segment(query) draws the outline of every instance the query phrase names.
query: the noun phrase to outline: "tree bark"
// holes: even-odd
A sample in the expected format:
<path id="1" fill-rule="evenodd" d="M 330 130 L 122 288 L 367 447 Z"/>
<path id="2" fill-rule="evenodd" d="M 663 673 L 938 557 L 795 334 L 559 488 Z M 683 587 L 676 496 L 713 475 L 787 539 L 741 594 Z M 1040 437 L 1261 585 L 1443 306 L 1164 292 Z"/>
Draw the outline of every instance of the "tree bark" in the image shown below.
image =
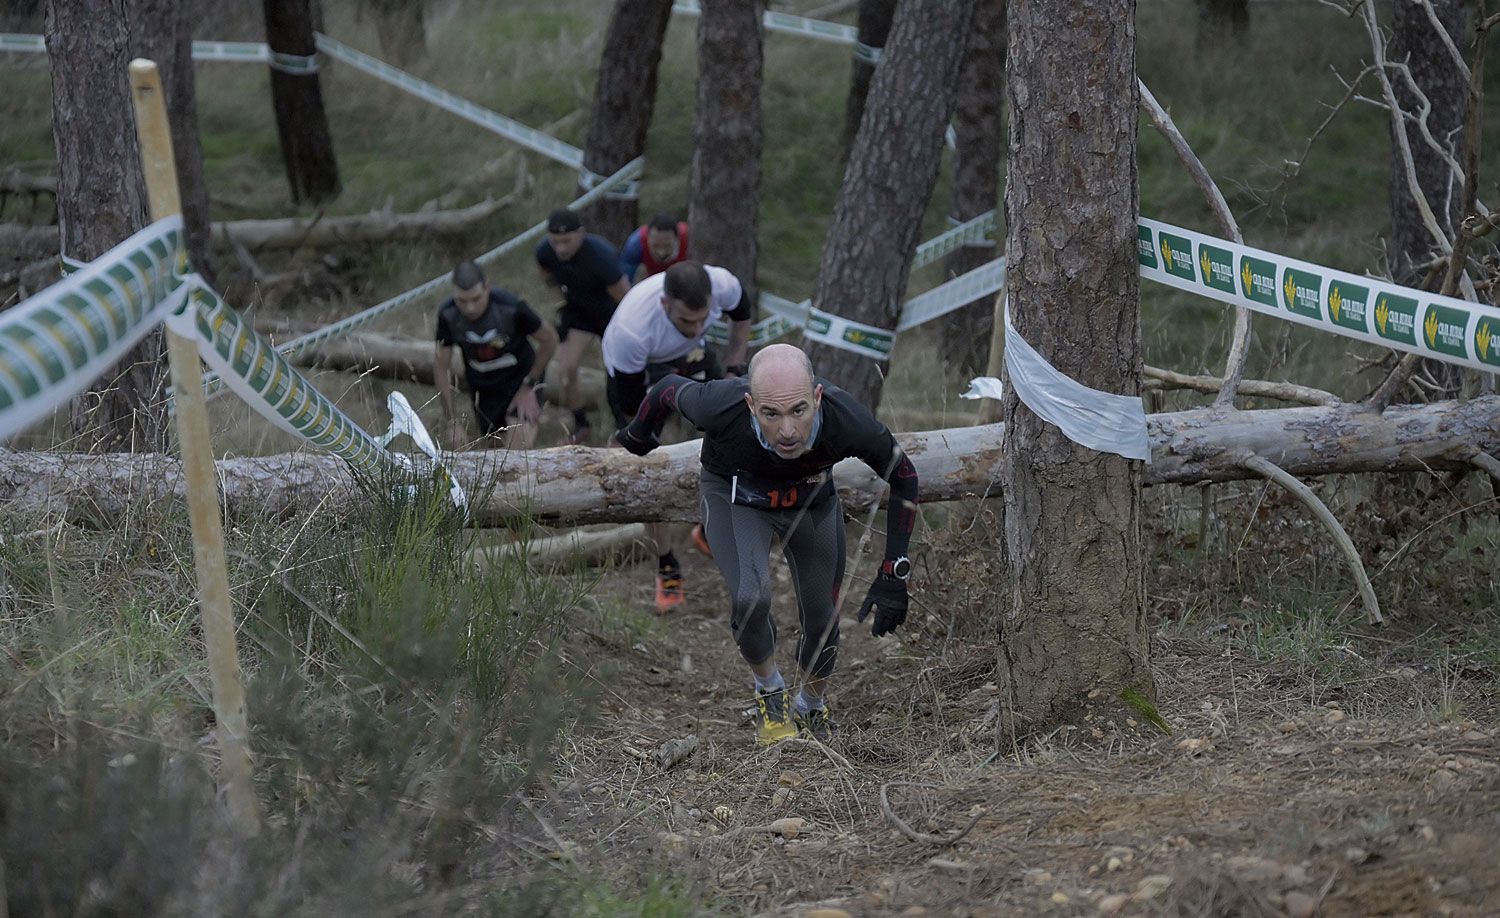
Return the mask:
<path id="1" fill-rule="evenodd" d="M 866 105 L 867 98 L 878 64 L 857 52 L 852 58 L 850 87 L 846 102 L 844 124 L 841 140 L 842 159 L 847 163 L 853 141 L 857 135 Z M 883 52 L 891 31 L 898 0 L 859 0 L 857 23 L 857 41 L 866 46 Z"/>
<path id="2" fill-rule="evenodd" d="M 951 220 L 964 222 L 997 208 L 1001 151 L 1001 119 L 1005 64 L 1005 0 L 976 0 L 969 42 L 959 80 L 953 122 L 956 135 L 952 200 L 949 211 Z M 943 322 L 944 360 L 967 378 L 985 371 L 993 322 L 993 295 L 976 300 L 948 315 Z M 947 279 L 955 278 L 998 257 L 994 241 L 967 244 L 946 257 L 944 269 Z"/>
<path id="3" fill-rule="evenodd" d="M 1138 205 L 1136 138 L 1139 99 L 1135 74 L 1135 0 L 1017 0 L 1010 5 L 1008 28 L 1009 171 L 1007 181 L 1007 291 L 1013 328 L 1059 371 L 1089 388 L 1134 396 L 1141 390 L 1139 282 L 1136 248 Z M 1141 463 L 1080 447 L 1024 406 L 1008 383 L 1002 412 L 1010 431 L 1003 452 L 1007 554 L 1015 576 L 1008 609 L 1002 608 L 1001 670 L 1010 697 L 1010 727 L 1016 734 L 1044 728 L 1077 715 L 1093 696 L 1110 705 L 1127 689 L 1153 698 L 1141 558 L 1140 511 Z"/>
<path id="4" fill-rule="evenodd" d="M 320 77 L 315 73 L 291 73 L 272 67 L 271 72 L 271 89 L 283 161 L 293 203 L 328 201 L 336 197 L 342 189 L 321 90 Z M 308 0 L 263 0 L 267 42 L 273 53 L 309 56 L 316 53 L 314 30 Z"/>
<path id="5" fill-rule="evenodd" d="M 1154 461 L 1146 467 L 1145 485 L 1186 485 L 1260 478 L 1245 466 L 1246 455 L 1270 457 L 1285 471 L 1303 477 L 1330 474 L 1460 470 L 1470 468 L 1474 449 L 1500 454 L 1500 397 L 1488 396 L 1463 401 L 1394 407 L 1379 415 L 1352 405 L 1230 412 L 1207 408 L 1153 415 L 1147 420 Z M 527 452 L 455 453 L 448 466 L 474 500 L 472 523 L 479 526 L 503 525 L 523 517 L 574 524 L 696 520 L 700 440 L 662 448 L 643 460 L 617 450 L 565 447 Z M 10 514 L 49 513 L 106 524 L 151 503 L 182 498 L 180 462 L 167 454 L 95 455 L 0 451 L 0 503 Z M 325 512 L 354 503 L 357 487 L 341 459 L 304 451 L 290 454 L 221 460 L 216 466 L 229 513 L 243 515 Z M 897 435 L 918 471 L 922 502 L 1002 497 L 1004 424 Z M 847 460 L 834 470 L 848 514 L 865 512 L 885 494 L 884 484 L 858 460 Z M 1063 661 L 1085 645 L 1076 636 Z"/>
<path id="6" fill-rule="evenodd" d="M 1468 82 L 1423 8 L 1411 0 L 1393 2 L 1392 34 L 1387 59 L 1406 63 L 1416 84 L 1431 106 L 1426 118 L 1429 132 L 1456 162 L 1463 159 Z M 1399 146 L 1392 137 L 1389 187 L 1391 212 L 1389 256 L 1392 279 L 1403 285 L 1421 287 L 1424 279 L 1418 266 L 1440 253 L 1412 195 Z M 1441 154 L 1427 143 L 1418 125 L 1406 120 L 1405 128 L 1419 187 L 1442 229 L 1450 238 L 1463 215 L 1463 184 Z M 1432 0 L 1433 9 L 1455 44 L 1462 49 L 1468 46 L 1464 29 L 1467 19 L 1464 0 Z M 1443 394 L 1456 394 L 1462 386 L 1462 370 L 1438 361 L 1422 361 L 1427 373 L 1441 385 Z M 1401 109 L 1416 116 L 1422 105 L 1408 80 L 1394 73 L 1391 82 Z"/>
<path id="7" fill-rule="evenodd" d="M 148 223 L 144 186 L 126 67 L 131 55 L 130 0 L 50 0 L 44 28 L 52 90 L 53 132 L 59 167 L 57 204 L 62 253 L 71 258 L 89 262 Z M 160 332 L 154 332 L 72 404 L 72 422 L 82 448 L 109 450 L 162 450 L 166 433 L 164 344 Z"/>
<path id="8" fill-rule="evenodd" d="M 1197 0 L 1198 12 L 1197 46 L 1199 51 L 1215 50 L 1228 47 L 1237 47 L 1239 42 L 1248 34 L 1251 21 L 1250 17 L 1249 0 Z"/>
<path id="9" fill-rule="evenodd" d="M 426 38 L 423 0 L 369 0 L 376 22 L 377 37 L 385 59 L 400 67 L 406 67 L 426 51 Z"/>
<path id="10" fill-rule="evenodd" d="M 191 53 L 196 12 L 195 5 L 177 0 L 133 0 L 135 9 L 131 22 L 133 54 L 157 62 L 165 95 L 179 187 L 188 254 L 193 268 L 212 284 L 214 276 L 210 259 L 209 201 L 196 110 L 195 73 Z"/>
<path id="11" fill-rule="evenodd" d="M 818 309 L 870 325 L 893 329 L 904 294 L 923 216 L 936 180 L 974 0 L 902 0 L 886 51 L 871 88 L 870 109 L 859 128 L 824 247 L 813 302 Z M 884 367 L 869 357 L 813 342 L 807 350 L 818 372 L 835 381 L 873 409 L 879 403 Z"/>
<path id="12" fill-rule="evenodd" d="M 617 0 L 609 25 L 596 80 L 583 161 L 585 169 L 599 176 L 611 175 L 645 153 L 648 132 L 653 118 L 659 67 L 665 32 L 670 19 L 672 0 Z M 620 246 L 639 224 L 638 199 L 634 196 L 605 196 L 589 207 L 583 216 L 587 228 Z M 580 193 L 587 190 L 580 183 Z"/>
<path id="13" fill-rule="evenodd" d="M 758 212 L 762 143 L 761 81 L 763 65 L 762 0 L 706 0 L 698 26 L 698 52 L 699 74 L 695 118 L 690 213 L 694 259 L 726 267 L 739 279 L 754 303 L 756 295 Z"/>

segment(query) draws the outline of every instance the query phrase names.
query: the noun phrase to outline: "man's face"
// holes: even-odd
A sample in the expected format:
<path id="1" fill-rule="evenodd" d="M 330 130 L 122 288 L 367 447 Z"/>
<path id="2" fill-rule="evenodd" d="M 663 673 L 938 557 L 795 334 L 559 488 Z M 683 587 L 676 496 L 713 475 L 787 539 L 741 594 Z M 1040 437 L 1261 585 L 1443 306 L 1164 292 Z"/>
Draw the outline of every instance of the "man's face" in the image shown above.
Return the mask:
<path id="1" fill-rule="evenodd" d="M 676 254 L 678 239 L 675 229 L 670 231 L 650 228 L 647 235 L 647 244 L 653 258 L 658 262 L 665 262 L 669 260 Z"/>
<path id="2" fill-rule="evenodd" d="M 661 299 L 663 308 L 675 328 L 686 338 L 695 339 L 702 336 L 706 328 L 710 310 L 706 303 L 702 308 L 695 309 L 685 302 L 665 295 Z"/>
<path id="3" fill-rule="evenodd" d="M 570 232 L 548 234 L 549 242 L 558 258 L 565 262 L 571 260 L 576 255 L 582 244 L 585 236 L 585 231 L 581 228 Z"/>
<path id="4" fill-rule="evenodd" d="M 474 321 L 482 317 L 489 305 L 489 292 L 488 285 L 483 281 L 465 290 L 455 290 L 454 297 L 455 304 L 463 316 L 470 321 Z"/>
<path id="5" fill-rule="evenodd" d="M 752 389 L 746 399 L 763 435 L 780 457 L 788 460 L 797 458 L 807 451 L 821 399 L 822 385 L 813 386 L 808 380 L 802 379 L 790 385 L 772 380 Z"/>

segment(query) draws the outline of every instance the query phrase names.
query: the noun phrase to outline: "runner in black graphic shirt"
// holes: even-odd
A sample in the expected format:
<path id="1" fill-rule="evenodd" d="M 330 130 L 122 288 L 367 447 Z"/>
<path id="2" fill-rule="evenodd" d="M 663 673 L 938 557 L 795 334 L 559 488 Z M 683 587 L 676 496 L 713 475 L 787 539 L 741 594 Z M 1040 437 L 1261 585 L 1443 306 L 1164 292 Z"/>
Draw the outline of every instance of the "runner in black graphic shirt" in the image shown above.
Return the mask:
<path id="1" fill-rule="evenodd" d="M 623 447 L 641 456 L 655 448 L 662 425 L 674 411 L 703 431 L 700 510 L 713 556 L 727 582 L 732 604 L 731 627 L 739 648 L 754 674 L 758 714 L 757 739 L 764 746 L 795 735 L 800 728 L 823 740 L 833 733 L 824 698 L 826 681 L 834 669 L 839 633 L 836 614 L 845 558 L 843 516 L 830 470 L 842 458 L 858 458 L 891 484 L 885 558 L 857 616 L 861 621 L 874 612 L 873 634 L 889 633 L 905 621 L 910 562 L 906 556 L 918 494 L 917 474 L 886 427 L 844 391 L 814 378 L 808 358 L 794 346 L 777 344 L 764 349 L 751 361 L 748 378 L 697 383 L 673 374 L 653 386 L 633 421 L 615 434 Z M 801 628 L 796 652 L 805 683 L 793 701 L 775 662 L 775 628 L 771 618 L 770 546 L 779 537 L 796 586 Z"/>
<path id="2" fill-rule="evenodd" d="M 440 306 L 437 317 L 434 377 L 447 424 L 449 447 L 456 449 L 468 442 L 468 435 L 455 410 L 452 380 L 452 348 L 457 347 L 463 355 L 465 374 L 481 436 L 488 444 L 528 450 L 534 442 L 540 411 L 539 397 L 546 366 L 558 344 L 557 334 L 526 303 L 503 289 L 490 287 L 477 263 L 468 260 L 457 265 L 452 276 L 455 293 Z"/>

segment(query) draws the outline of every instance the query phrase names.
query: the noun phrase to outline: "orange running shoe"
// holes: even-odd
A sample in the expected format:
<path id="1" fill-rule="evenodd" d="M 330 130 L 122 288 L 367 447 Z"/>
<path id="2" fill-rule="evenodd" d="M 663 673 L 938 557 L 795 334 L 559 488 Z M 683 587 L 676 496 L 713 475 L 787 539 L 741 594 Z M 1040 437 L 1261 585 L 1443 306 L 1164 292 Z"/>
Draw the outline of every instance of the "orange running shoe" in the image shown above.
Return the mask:
<path id="1" fill-rule="evenodd" d="M 695 525 L 691 531 L 691 538 L 696 549 L 709 558 L 713 558 L 713 553 L 707 540 L 702 523 Z"/>
<path id="2" fill-rule="evenodd" d="M 655 605 L 657 615 L 664 615 L 685 602 L 685 595 L 683 585 L 683 579 L 680 569 L 674 567 L 658 570 L 656 577 Z"/>

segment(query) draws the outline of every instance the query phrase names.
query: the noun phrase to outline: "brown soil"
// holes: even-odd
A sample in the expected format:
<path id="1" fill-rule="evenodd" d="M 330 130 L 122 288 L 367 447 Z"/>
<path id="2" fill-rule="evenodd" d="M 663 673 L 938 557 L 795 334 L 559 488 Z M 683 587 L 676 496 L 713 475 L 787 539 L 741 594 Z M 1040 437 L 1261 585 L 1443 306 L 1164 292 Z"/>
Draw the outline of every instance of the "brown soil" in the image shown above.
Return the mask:
<path id="1" fill-rule="evenodd" d="M 940 592 L 930 571 L 902 640 L 874 639 L 850 614 L 865 588 L 856 580 L 847 605 L 839 676 L 831 700 L 842 731 L 830 750 L 803 741 L 759 750 L 748 718 L 749 680 L 727 633 L 724 594 L 711 562 L 696 555 L 687 562 L 691 602 L 641 640 L 590 630 L 584 651 L 605 715 L 566 755 L 552 796 L 555 831 L 586 860 L 627 863 L 693 883 L 693 892 L 727 912 L 800 915 L 822 906 L 858 915 L 1490 915 L 1500 913 L 1500 755 L 1494 674 L 1369 660 L 1371 649 L 1400 643 L 1391 630 L 1352 641 L 1350 650 L 1371 662 L 1358 678 L 1332 678 L 1317 667 L 1258 660 L 1216 626 L 1162 629 L 1152 642 L 1160 710 L 1174 730 L 1169 736 L 1127 718 L 1096 716 L 1020 745 L 997 745 L 997 688 L 982 621 L 953 610 L 976 597 L 954 576 Z M 595 593 L 649 606 L 650 569 L 637 567 L 607 573 Z M 979 818 L 970 831 L 951 846 L 914 841 L 894 828 L 879 802 L 885 784 L 893 812 L 917 832 L 944 838 Z M 655 759 L 660 744 L 695 735 L 698 748 L 685 762 L 664 772 Z M 796 627 L 784 571 L 777 584 L 783 658 Z M 806 820 L 792 839 L 764 828 L 786 816 Z M 972 571 L 980 559 L 939 552 L 952 565 Z M 1171 600 L 1153 595 L 1159 619 Z"/>

